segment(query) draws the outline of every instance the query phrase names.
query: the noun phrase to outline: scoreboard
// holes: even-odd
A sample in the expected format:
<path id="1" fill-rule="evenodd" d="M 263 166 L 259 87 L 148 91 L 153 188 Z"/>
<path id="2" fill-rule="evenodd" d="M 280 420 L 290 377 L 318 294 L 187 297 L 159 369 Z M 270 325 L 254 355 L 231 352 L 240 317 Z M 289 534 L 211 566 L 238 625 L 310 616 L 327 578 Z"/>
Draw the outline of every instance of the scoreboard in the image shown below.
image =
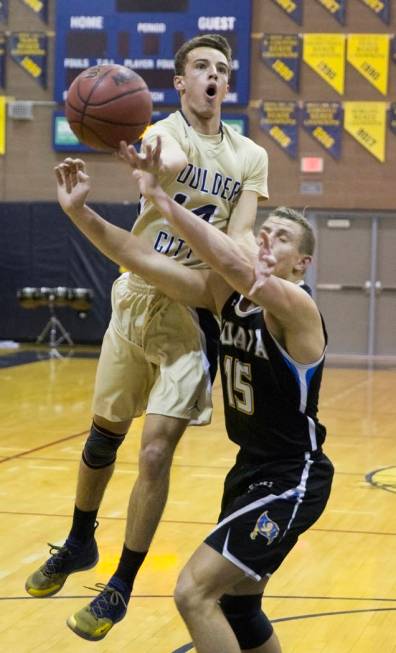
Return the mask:
<path id="1" fill-rule="evenodd" d="M 233 68 L 230 83 L 230 90 L 224 102 L 229 105 L 246 105 L 249 100 L 251 10 L 252 0 L 156 0 L 57 0 L 56 9 L 55 88 L 55 99 L 59 104 L 64 102 L 67 90 L 74 78 L 84 69 L 94 65 L 112 63 L 122 64 L 135 70 L 144 78 L 151 92 L 154 103 L 172 105 L 179 103 L 177 94 L 173 87 L 173 61 L 175 53 L 184 41 L 200 34 L 217 33 L 227 38 L 233 50 Z"/>

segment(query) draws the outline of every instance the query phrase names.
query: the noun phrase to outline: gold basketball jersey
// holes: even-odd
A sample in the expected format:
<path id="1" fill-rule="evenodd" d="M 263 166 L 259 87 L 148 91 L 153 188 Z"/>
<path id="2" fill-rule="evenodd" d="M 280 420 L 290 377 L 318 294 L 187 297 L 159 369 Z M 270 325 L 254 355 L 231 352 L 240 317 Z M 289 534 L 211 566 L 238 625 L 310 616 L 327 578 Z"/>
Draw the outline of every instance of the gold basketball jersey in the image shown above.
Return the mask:
<path id="1" fill-rule="evenodd" d="M 161 184 L 171 198 L 226 233 L 229 219 L 243 189 L 255 191 L 259 197 L 268 197 L 267 185 L 268 159 L 266 151 L 248 138 L 239 134 L 232 128 L 222 123 L 220 133 L 213 135 L 206 135 L 196 132 L 179 110 L 163 120 L 157 122 L 149 131 L 144 142 L 154 145 L 158 135 L 175 140 L 186 154 L 188 164 L 177 176 L 161 178 Z M 165 218 L 161 216 L 153 205 L 141 197 L 140 211 L 132 230 L 134 234 L 140 236 L 157 251 L 175 259 L 183 264 L 194 267 L 208 267 L 197 258 L 187 244 L 173 231 Z"/>

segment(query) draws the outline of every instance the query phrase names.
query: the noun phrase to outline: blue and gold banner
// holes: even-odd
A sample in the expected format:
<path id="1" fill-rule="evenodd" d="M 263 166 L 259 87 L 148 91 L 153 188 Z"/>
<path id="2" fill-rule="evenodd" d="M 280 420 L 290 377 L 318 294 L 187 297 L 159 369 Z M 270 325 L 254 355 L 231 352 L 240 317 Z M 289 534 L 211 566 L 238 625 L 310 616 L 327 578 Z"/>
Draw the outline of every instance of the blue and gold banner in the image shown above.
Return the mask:
<path id="1" fill-rule="evenodd" d="M 377 159 L 381 162 L 385 162 L 386 126 L 387 102 L 371 102 L 349 101 L 344 103 L 344 127 L 346 131 Z"/>
<path id="2" fill-rule="evenodd" d="M 4 33 L 0 33 L 0 88 L 5 88 L 6 80 L 5 64 L 6 58 L 6 37 Z"/>
<path id="3" fill-rule="evenodd" d="M 351 34 L 348 36 L 347 57 L 347 61 L 381 93 L 387 96 L 388 88 L 389 60 L 390 44 L 390 38 L 389 34 Z"/>
<path id="4" fill-rule="evenodd" d="M 48 0 L 21 0 L 22 3 L 28 7 L 45 22 L 48 23 Z"/>
<path id="5" fill-rule="evenodd" d="M 381 19 L 384 23 L 389 24 L 390 20 L 390 0 L 359 0 Z"/>
<path id="6" fill-rule="evenodd" d="M 6 151 L 6 99 L 4 96 L 0 96 L 0 155 L 4 155 Z"/>
<path id="7" fill-rule="evenodd" d="M 303 37 L 303 60 L 308 65 L 342 96 L 344 92 L 345 80 L 345 44 L 346 38 L 344 34 L 314 33 L 305 33 Z"/>
<path id="8" fill-rule="evenodd" d="M 265 34 L 262 41 L 261 52 L 262 59 L 266 66 L 270 68 L 278 77 L 284 81 L 297 93 L 299 89 L 301 54 L 302 49 L 301 44 L 301 37 L 297 34 Z"/>
<path id="9" fill-rule="evenodd" d="M 0 22 L 2 22 L 7 21 L 8 15 L 8 0 L 0 0 Z"/>
<path id="10" fill-rule="evenodd" d="M 317 2 L 327 10 L 340 24 L 344 25 L 346 20 L 346 0 L 317 0 Z"/>
<path id="11" fill-rule="evenodd" d="M 9 54 L 14 61 L 39 83 L 42 87 L 46 88 L 47 84 L 47 75 L 48 41 L 46 33 L 38 32 L 14 32 L 9 36 L 8 50 Z"/>
<path id="12" fill-rule="evenodd" d="M 389 127 L 392 132 L 396 135 L 396 104 L 395 102 L 390 104 L 389 111 Z"/>
<path id="13" fill-rule="evenodd" d="M 341 155 L 341 147 L 343 123 L 343 110 L 340 102 L 304 102 L 302 112 L 302 124 L 305 130 L 335 159 L 339 159 Z"/>
<path id="14" fill-rule="evenodd" d="M 298 24 L 300 25 L 302 24 L 303 4 L 303 0 L 272 0 L 277 5 L 291 18 Z"/>
<path id="15" fill-rule="evenodd" d="M 261 129 L 265 132 L 276 142 L 279 147 L 289 155 L 293 159 L 297 158 L 298 150 L 298 107 L 296 102 L 267 101 L 263 101 L 260 108 L 261 114 L 259 124 Z"/>

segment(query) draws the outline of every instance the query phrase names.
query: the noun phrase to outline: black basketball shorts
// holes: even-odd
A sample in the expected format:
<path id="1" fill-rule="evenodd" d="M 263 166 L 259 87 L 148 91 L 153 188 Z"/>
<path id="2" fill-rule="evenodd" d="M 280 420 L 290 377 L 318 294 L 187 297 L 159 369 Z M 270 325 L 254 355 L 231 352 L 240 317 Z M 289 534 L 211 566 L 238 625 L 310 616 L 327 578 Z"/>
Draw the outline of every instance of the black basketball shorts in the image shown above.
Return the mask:
<path id="1" fill-rule="evenodd" d="M 297 542 L 299 535 L 308 529 L 319 517 L 325 508 L 330 492 L 334 470 L 332 462 L 321 452 L 312 457 L 307 453 L 305 459 L 286 460 L 259 465 L 243 464 L 237 462 L 226 477 L 221 511 L 217 525 L 205 540 L 207 544 L 244 571 L 246 575 L 258 581 L 274 572 Z"/>

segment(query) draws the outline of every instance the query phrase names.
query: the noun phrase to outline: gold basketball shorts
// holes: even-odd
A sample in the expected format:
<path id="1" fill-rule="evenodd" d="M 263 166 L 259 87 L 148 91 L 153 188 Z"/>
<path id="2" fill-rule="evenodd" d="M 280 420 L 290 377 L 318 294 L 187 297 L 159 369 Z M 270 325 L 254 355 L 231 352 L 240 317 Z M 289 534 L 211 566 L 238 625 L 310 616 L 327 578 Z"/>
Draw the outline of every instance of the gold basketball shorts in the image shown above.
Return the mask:
<path id="1" fill-rule="evenodd" d="M 173 301 L 132 273 L 125 273 L 114 282 L 112 292 L 112 316 L 104 338 L 97 369 L 92 412 L 110 421 L 124 421 L 140 416 L 143 412 L 186 419 L 195 424 L 206 424 L 210 422 L 212 410 L 211 399 L 211 382 L 204 334 L 200 328 L 196 311 Z"/>

